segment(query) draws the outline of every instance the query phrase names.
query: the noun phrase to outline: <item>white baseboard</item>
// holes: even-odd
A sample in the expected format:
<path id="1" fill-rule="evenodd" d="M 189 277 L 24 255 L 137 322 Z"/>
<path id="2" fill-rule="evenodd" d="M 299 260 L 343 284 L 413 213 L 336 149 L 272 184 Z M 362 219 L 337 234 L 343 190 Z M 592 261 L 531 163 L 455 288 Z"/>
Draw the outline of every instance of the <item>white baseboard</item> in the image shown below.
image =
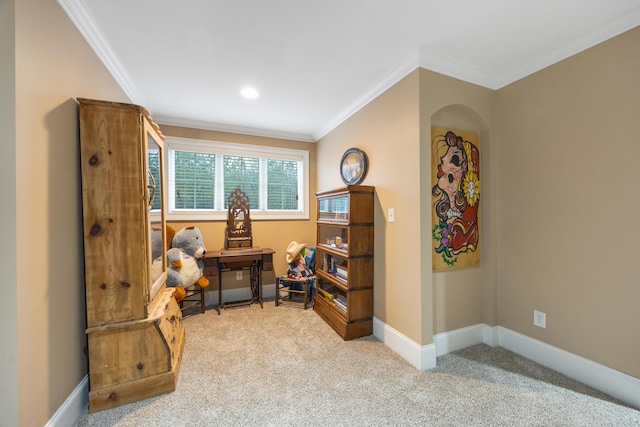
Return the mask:
<path id="1" fill-rule="evenodd" d="M 385 324 L 375 317 L 373 319 L 373 335 L 419 370 L 428 370 L 436 367 L 436 348 L 434 344 L 430 344 L 422 347 L 393 328 Z"/>
<path id="2" fill-rule="evenodd" d="M 490 346 L 495 347 L 499 345 L 499 330 L 498 326 L 490 326 L 482 323 L 482 342 Z"/>
<path id="3" fill-rule="evenodd" d="M 433 339 L 436 349 L 437 356 L 441 356 L 449 353 L 458 350 L 483 342 L 483 325 L 478 324 L 471 326 L 435 335 L 434 335 Z"/>
<path id="4" fill-rule="evenodd" d="M 483 343 L 494 347 L 498 345 L 498 328 L 489 326 L 485 324 L 479 324 L 435 335 L 433 338 L 436 349 L 437 356 L 441 356 L 449 353 L 455 351 L 478 344 Z"/>
<path id="5" fill-rule="evenodd" d="M 251 291 L 250 287 L 242 287 L 244 288 L 226 289 L 223 288 L 222 296 L 223 302 L 243 301 L 251 299 Z M 217 289 L 205 290 L 205 305 L 208 307 L 218 305 L 218 293 Z M 263 299 L 271 298 L 275 297 L 275 284 L 263 284 Z"/>
<path id="6" fill-rule="evenodd" d="M 640 409 L 640 379 L 625 374 L 582 357 L 502 327 L 493 327 L 483 324 L 475 325 L 435 335 L 433 339 L 433 344 L 421 346 L 374 317 L 374 335 L 416 368 L 422 370 L 427 370 L 436 367 L 436 357 L 477 344 L 484 343 L 491 346 L 499 346 L 539 363 Z"/>
<path id="7" fill-rule="evenodd" d="M 505 328 L 498 326 L 500 346 L 514 352 L 590 386 L 640 409 L 640 379 L 625 374 L 590 360 Z"/>
<path id="8" fill-rule="evenodd" d="M 263 287 L 263 298 L 275 298 L 275 293 L 276 285 L 275 283 L 273 284 L 264 284 Z"/>
<path id="9" fill-rule="evenodd" d="M 67 427 L 72 426 L 88 406 L 88 395 L 89 389 L 88 380 L 88 376 L 85 376 L 49 421 L 45 425 L 45 427 Z"/>
<path id="10" fill-rule="evenodd" d="M 428 370 L 436 366 L 436 357 L 477 344 L 484 343 L 491 346 L 498 346 L 498 328 L 482 324 L 475 325 L 439 334 L 433 337 L 433 344 L 422 346 L 414 342 L 393 328 L 374 317 L 373 322 L 374 335 L 415 367 L 422 370 Z"/>

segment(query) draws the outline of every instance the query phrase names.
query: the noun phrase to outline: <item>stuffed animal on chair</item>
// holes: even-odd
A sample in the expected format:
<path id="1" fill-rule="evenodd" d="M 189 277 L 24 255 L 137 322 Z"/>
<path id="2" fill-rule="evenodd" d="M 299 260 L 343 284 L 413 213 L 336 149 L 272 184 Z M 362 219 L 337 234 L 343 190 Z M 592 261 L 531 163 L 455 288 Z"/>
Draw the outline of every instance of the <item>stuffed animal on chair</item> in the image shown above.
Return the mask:
<path id="1" fill-rule="evenodd" d="M 181 301 L 186 295 L 185 289 L 195 285 L 205 288 L 209 285 L 209 281 L 204 275 L 204 263 L 203 259 L 206 252 L 201 231 L 197 227 L 189 226 L 178 231 L 173 238 L 171 245 L 171 249 L 167 250 L 167 286 L 176 288 L 174 295 L 176 301 Z"/>
<path id="2" fill-rule="evenodd" d="M 316 292 L 315 281 L 315 274 L 311 266 L 315 264 L 315 248 L 309 248 L 303 243 L 292 241 L 289 245 L 286 252 L 286 260 L 289 265 L 286 278 L 300 280 L 298 279 L 310 278 L 311 295 L 312 299 Z M 295 290 L 303 290 L 302 284 L 298 283 L 290 283 L 289 286 Z"/>

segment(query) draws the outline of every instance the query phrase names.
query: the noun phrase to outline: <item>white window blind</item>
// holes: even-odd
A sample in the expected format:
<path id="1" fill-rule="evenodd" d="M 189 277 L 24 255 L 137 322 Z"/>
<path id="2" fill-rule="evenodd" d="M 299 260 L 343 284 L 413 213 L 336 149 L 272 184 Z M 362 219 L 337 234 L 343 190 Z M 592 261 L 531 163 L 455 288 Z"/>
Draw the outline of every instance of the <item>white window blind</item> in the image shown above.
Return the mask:
<path id="1" fill-rule="evenodd" d="M 175 209 L 214 209 L 215 192 L 214 181 L 216 167 L 215 154 L 184 151 L 175 151 L 169 156 L 172 162 L 173 180 L 173 190 L 170 199 Z"/>
<path id="2" fill-rule="evenodd" d="M 308 151 L 300 150 L 214 142 L 167 137 L 168 155 L 168 180 L 169 206 L 168 219 L 226 219 L 227 197 L 236 188 L 241 188 L 249 198 L 252 218 L 261 219 L 308 219 Z"/>

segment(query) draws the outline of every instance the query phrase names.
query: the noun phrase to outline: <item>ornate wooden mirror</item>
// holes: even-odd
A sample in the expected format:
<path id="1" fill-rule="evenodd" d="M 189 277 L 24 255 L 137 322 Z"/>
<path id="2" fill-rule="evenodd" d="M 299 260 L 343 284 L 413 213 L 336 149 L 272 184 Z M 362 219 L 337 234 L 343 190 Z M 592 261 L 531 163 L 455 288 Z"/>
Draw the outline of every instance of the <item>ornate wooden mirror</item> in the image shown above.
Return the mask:
<path id="1" fill-rule="evenodd" d="M 252 248 L 252 234 L 250 212 L 249 199 L 245 192 L 238 188 L 231 192 L 228 198 L 228 214 L 227 223 L 225 231 L 225 249 L 235 249 Z"/>

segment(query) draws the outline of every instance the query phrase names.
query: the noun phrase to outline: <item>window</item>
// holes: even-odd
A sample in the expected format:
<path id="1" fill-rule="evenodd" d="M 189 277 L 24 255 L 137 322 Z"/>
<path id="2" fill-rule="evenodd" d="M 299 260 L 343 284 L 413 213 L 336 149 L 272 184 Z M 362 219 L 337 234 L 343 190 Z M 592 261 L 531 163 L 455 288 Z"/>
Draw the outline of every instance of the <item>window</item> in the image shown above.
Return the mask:
<path id="1" fill-rule="evenodd" d="M 225 220 L 228 206 L 227 197 L 236 188 L 241 188 L 249 198 L 252 219 L 309 219 L 309 202 L 307 193 L 309 188 L 308 167 L 308 151 L 301 150 L 207 141 L 168 137 L 166 141 L 168 149 L 168 220 Z"/>

